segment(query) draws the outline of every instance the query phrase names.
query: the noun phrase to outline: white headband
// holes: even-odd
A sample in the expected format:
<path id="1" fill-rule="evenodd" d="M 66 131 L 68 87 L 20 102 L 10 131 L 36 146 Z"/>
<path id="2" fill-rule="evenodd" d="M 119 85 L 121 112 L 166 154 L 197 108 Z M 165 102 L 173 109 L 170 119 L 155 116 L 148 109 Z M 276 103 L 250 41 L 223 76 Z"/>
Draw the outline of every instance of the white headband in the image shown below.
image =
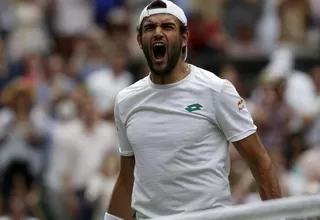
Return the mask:
<path id="1" fill-rule="evenodd" d="M 168 0 L 159 0 L 162 2 L 166 5 L 166 8 L 148 9 L 148 8 L 153 2 L 146 6 L 141 13 L 139 21 L 139 26 L 140 26 L 144 18 L 148 17 L 152 15 L 159 14 L 170 14 L 176 17 L 186 26 L 187 26 L 187 19 L 185 15 L 185 14 L 181 8 L 172 2 Z"/>

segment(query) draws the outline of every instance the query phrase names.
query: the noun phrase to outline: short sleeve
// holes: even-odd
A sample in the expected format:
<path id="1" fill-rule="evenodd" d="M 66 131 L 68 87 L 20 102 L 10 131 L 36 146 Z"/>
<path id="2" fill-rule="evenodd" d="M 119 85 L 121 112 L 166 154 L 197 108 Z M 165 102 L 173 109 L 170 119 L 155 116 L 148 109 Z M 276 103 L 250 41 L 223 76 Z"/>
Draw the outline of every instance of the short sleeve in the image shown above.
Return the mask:
<path id="1" fill-rule="evenodd" d="M 216 118 L 218 125 L 224 134 L 227 140 L 231 142 L 235 142 L 243 139 L 256 132 L 257 127 L 254 125 L 253 120 L 246 106 L 245 100 L 240 96 L 233 85 L 229 81 L 225 80 L 225 81 L 219 95 L 217 103 Z"/>
<path id="2" fill-rule="evenodd" d="M 114 109 L 114 114 L 117 131 L 117 140 L 120 154 L 123 156 L 130 156 L 134 155 L 133 149 L 132 148 L 130 144 L 127 136 L 126 127 L 122 120 L 120 116 L 119 107 L 118 103 L 116 102 Z"/>

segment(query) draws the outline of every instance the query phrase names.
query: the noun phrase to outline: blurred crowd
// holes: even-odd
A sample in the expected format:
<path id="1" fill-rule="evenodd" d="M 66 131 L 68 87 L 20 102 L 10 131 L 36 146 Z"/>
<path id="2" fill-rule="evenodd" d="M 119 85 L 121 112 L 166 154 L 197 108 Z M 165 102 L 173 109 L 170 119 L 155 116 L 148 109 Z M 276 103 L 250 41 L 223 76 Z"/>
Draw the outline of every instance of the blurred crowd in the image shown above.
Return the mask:
<path id="1" fill-rule="evenodd" d="M 43 220 L 100 220 L 106 210 L 119 169 L 119 159 L 113 115 L 113 104 L 119 91 L 147 75 L 149 71 L 136 41 L 136 22 L 141 11 L 150 0 L 0 0 L 0 197 L 0 219 L 21 219 L 34 217 Z M 308 73 L 295 69 L 294 61 L 296 56 L 320 57 L 320 0 L 175 0 L 187 14 L 191 35 L 188 47 L 189 61 L 201 54 L 209 54 L 212 59 L 219 56 L 245 58 L 270 57 L 269 64 L 256 73 L 256 84 L 247 88 L 237 68 L 232 63 L 226 64 L 216 74 L 231 81 L 245 99 L 257 126 L 260 137 L 276 166 L 285 197 L 320 192 L 320 108 L 320 65 L 310 66 Z M 230 178 L 234 205 L 259 200 L 253 178 L 246 164 L 235 150 L 230 146 L 231 169 Z"/>

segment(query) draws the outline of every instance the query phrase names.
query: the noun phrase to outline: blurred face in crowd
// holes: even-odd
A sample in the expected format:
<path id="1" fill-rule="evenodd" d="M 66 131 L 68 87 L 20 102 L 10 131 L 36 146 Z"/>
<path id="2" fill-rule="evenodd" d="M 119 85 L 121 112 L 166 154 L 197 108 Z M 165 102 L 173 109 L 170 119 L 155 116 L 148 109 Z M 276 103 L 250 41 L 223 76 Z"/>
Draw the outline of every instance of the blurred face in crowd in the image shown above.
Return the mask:
<path id="1" fill-rule="evenodd" d="M 63 72 L 64 66 L 64 62 L 63 58 L 59 55 L 58 54 L 54 54 L 50 56 L 47 59 L 46 66 L 47 64 L 47 70 L 52 73 L 59 73 Z"/>
<path id="2" fill-rule="evenodd" d="M 34 74 L 42 71 L 43 69 L 43 63 L 42 56 L 39 54 L 29 54 L 26 56 L 25 63 L 26 71 Z"/>
<path id="3" fill-rule="evenodd" d="M 13 110 L 17 113 L 23 113 L 28 114 L 30 111 L 32 107 L 32 103 L 33 101 L 31 97 L 26 93 L 22 91 L 19 91 L 14 98 L 13 103 L 13 107 L 12 105 Z"/>
<path id="4" fill-rule="evenodd" d="M 187 45 L 188 35 L 188 31 L 181 31 L 181 24 L 177 18 L 171 15 L 167 14 L 157 14 L 149 17 L 144 20 L 141 25 L 137 39 L 139 44 L 142 49 L 147 61 L 151 71 L 157 75 L 169 75 L 175 67 L 179 59 L 182 55 L 182 48 Z"/>
<path id="5" fill-rule="evenodd" d="M 55 106 L 55 112 L 59 120 L 65 121 L 73 119 L 77 114 L 77 109 L 76 104 L 73 99 L 67 97 L 58 101 Z"/>
<path id="6" fill-rule="evenodd" d="M 125 70 L 125 69 L 127 65 L 127 59 L 126 55 L 121 53 L 119 53 L 115 54 L 115 55 L 111 57 L 111 65 L 114 73 L 117 74 L 118 74 Z"/>
<path id="7" fill-rule="evenodd" d="M 88 126 L 92 126 L 96 121 L 99 115 L 98 116 L 98 111 L 93 99 L 89 97 L 87 97 L 83 99 L 81 109 L 81 114 L 83 122 Z"/>

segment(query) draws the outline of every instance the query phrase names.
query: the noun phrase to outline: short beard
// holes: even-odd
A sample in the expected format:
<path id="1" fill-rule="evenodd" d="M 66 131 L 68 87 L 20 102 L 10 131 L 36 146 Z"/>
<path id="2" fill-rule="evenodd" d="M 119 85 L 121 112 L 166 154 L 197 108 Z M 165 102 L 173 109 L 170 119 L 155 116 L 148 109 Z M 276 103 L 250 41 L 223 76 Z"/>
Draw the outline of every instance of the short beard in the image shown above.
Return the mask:
<path id="1" fill-rule="evenodd" d="M 144 45 L 142 48 L 149 67 L 152 73 L 159 76 L 166 76 L 170 75 L 172 71 L 176 66 L 180 57 L 181 57 L 182 48 L 182 44 L 180 41 L 180 44 L 175 44 L 168 48 L 167 51 L 167 65 L 164 69 L 159 71 L 154 68 L 152 60 L 152 49 L 149 48 L 148 45 Z"/>

